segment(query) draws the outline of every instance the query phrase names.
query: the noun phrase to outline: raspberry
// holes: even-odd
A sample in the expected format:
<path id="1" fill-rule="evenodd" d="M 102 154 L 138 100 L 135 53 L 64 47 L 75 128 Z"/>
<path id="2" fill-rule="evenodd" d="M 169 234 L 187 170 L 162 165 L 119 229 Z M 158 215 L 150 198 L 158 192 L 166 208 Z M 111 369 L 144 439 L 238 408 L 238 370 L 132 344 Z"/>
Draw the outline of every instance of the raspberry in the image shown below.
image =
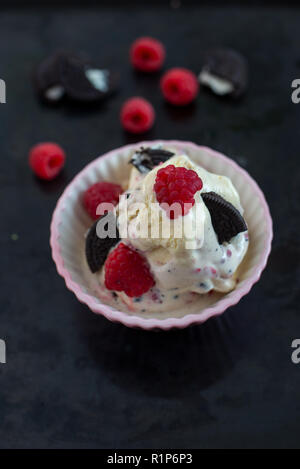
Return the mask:
<path id="1" fill-rule="evenodd" d="M 153 72 L 157 71 L 162 67 L 165 57 L 165 49 L 162 43 L 159 41 L 150 37 L 143 37 L 136 40 L 132 45 L 130 51 L 130 57 L 132 65 L 137 69 L 144 72 Z"/>
<path id="2" fill-rule="evenodd" d="M 155 116 L 155 112 L 151 104 L 146 100 L 142 98 L 138 97 L 134 97 L 129 99 L 124 103 L 122 107 L 120 116 L 122 125 L 126 131 L 137 134 L 146 132 L 151 128 L 154 122 Z"/>
<path id="3" fill-rule="evenodd" d="M 164 98 L 169 102 L 174 105 L 181 106 L 186 105 L 190 103 L 196 98 L 198 91 L 199 86 L 197 78 L 194 73 L 186 69 L 182 68 L 173 68 L 164 74 L 161 80 L 161 88 Z"/>
<path id="4" fill-rule="evenodd" d="M 86 190 L 83 196 L 83 203 L 87 211 L 91 217 L 95 220 L 99 218 L 103 213 L 96 214 L 97 207 L 102 203 L 111 203 L 115 206 L 119 201 L 119 197 L 122 192 L 122 188 L 120 185 L 108 182 L 103 181 L 94 184 L 90 188 Z"/>
<path id="5" fill-rule="evenodd" d="M 105 264 L 105 285 L 108 290 L 123 291 L 130 297 L 137 297 L 147 292 L 155 283 L 146 261 L 140 254 L 123 243 L 120 243 L 109 255 Z"/>
<path id="6" fill-rule="evenodd" d="M 178 218 L 179 215 L 185 216 L 195 203 L 194 196 L 196 192 L 202 189 L 203 185 L 202 181 L 195 171 L 187 169 L 183 167 L 176 167 L 173 165 L 169 165 L 158 170 L 154 186 L 154 190 L 156 194 L 156 197 L 161 206 L 167 213 L 170 219 Z M 171 205 L 177 202 L 177 206 L 171 209 Z"/>
<path id="7" fill-rule="evenodd" d="M 63 168 L 65 161 L 65 153 L 63 149 L 58 145 L 54 143 L 46 142 L 48 143 L 41 143 L 36 145 L 30 150 L 29 155 L 29 164 L 35 174 L 40 178 L 46 180 L 51 180 L 55 178 Z"/>
<path id="8" fill-rule="evenodd" d="M 154 122 L 155 116 L 155 112 L 152 105 L 144 98 L 135 97 L 127 100 L 123 105 L 121 111 L 121 122 L 125 130 L 134 134 L 140 134 L 149 130 L 152 126 Z"/>

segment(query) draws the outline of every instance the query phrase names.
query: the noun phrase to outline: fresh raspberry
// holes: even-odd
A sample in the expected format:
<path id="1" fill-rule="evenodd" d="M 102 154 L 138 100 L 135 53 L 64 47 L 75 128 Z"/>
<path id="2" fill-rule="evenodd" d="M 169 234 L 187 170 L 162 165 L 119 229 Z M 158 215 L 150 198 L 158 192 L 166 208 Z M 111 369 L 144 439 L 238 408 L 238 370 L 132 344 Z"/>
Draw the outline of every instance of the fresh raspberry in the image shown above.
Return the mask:
<path id="1" fill-rule="evenodd" d="M 152 106 L 148 101 L 143 98 L 139 97 L 134 97 L 127 100 L 122 106 L 120 118 L 121 118 L 121 122 L 125 130 L 132 133 L 137 134 L 143 133 L 149 130 L 152 126 L 154 122 L 155 116 L 155 112 Z"/>
<path id="2" fill-rule="evenodd" d="M 119 201 L 119 197 L 122 192 L 122 188 L 120 185 L 108 182 L 103 181 L 94 184 L 90 188 L 86 190 L 83 196 L 83 203 L 85 208 L 91 217 L 95 220 L 99 218 L 103 213 L 96 214 L 98 204 L 105 203 L 111 203 L 115 206 Z"/>
<path id="3" fill-rule="evenodd" d="M 65 162 L 65 153 L 63 149 L 58 145 L 54 143 L 46 142 L 48 143 L 41 143 L 36 145 L 30 150 L 29 155 L 29 164 L 35 174 L 40 178 L 46 180 L 52 180 L 59 174 L 63 167 Z"/>
<path id="4" fill-rule="evenodd" d="M 123 243 L 120 243 L 109 255 L 105 264 L 105 285 L 108 290 L 123 291 L 130 297 L 137 297 L 147 292 L 155 283 L 146 260 L 136 251 L 132 249 Z"/>
<path id="5" fill-rule="evenodd" d="M 164 74 L 161 80 L 161 88 L 164 98 L 173 105 L 182 106 L 186 105 L 190 103 L 196 98 L 198 91 L 199 86 L 198 81 L 196 75 L 192 72 L 186 69 L 182 68 L 173 68 Z"/>
<path id="6" fill-rule="evenodd" d="M 153 72 L 157 71 L 162 67 L 165 57 L 165 49 L 162 43 L 154 38 L 148 37 L 141 37 L 134 42 L 131 47 L 130 52 L 130 57 L 132 65 L 137 69 L 144 72 Z"/>
<path id="7" fill-rule="evenodd" d="M 195 203 L 194 196 L 196 192 L 202 189 L 203 185 L 202 181 L 195 171 L 187 169 L 183 167 L 176 167 L 173 165 L 169 165 L 158 170 L 157 173 L 154 186 L 154 190 L 158 201 L 162 207 L 167 213 L 170 219 L 178 218 L 179 215 L 185 216 Z M 176 203 L 178 204 L 174 208 L 170 206 Z"/>

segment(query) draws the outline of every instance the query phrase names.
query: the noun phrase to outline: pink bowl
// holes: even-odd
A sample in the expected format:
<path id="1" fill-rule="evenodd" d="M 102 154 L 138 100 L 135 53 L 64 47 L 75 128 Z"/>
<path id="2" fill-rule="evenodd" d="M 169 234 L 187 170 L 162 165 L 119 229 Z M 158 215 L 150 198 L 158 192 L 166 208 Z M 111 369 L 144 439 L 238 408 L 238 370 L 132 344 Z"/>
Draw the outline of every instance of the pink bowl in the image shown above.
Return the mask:
<path id="1" fill-rule="evenodd" d="M 184 328 L 193 324 L 201 324 L 211 317 L 222 314 L 227 308 L 234 305 L 249 292 L 252 287 L 259 279 L 266 265 L 271 248 L 273 234 L 272 229 L 272 221 L 267 203 L 262 192 L 256 183 L 245 170 L 238 166 L 235 162 L 223 155 L 206 147 L 201 147 L 189 142 L 177 141 L 144 142 L 119 148 L 99 157 L 83 169 L 74 179 L 65 190 L 58 202 L 52 218 L 50 243 L 52 250 L 52 255 L 58 272 L 65 280 L 66 286 L 75 294 L 79 301 L 88 305 L 91 310 L 114 322 L 119 322 L 129 327 L 143 328 L 147 330 L 156 329 L 168 330 L 172 328 Z M 229 176 L 240 194 L 242 204 L 245 210 L 245 217 L 249 226 L 250 242 L 245 266 L 240 277 L 240 281 L 234 291 L 221 297 L 215 302 L 192 314 L 169 312 L 167 317 L 161 318 L 157 315 L 149 317 L 117 310 L 110 306 L 101 302 L 92 292 L 83 269 L 83 257 L 84 233 L 91 224 L 91 221 L 83 209 L 80 201 L 83 192 L 92 184 L 98 180 L 105 179 L 122 183 L 129 172 L 128 158 L 134 147 L 153 145 L 160 142 L 165 145 L 183 149 L 195 161 L 210 171 Z"/>

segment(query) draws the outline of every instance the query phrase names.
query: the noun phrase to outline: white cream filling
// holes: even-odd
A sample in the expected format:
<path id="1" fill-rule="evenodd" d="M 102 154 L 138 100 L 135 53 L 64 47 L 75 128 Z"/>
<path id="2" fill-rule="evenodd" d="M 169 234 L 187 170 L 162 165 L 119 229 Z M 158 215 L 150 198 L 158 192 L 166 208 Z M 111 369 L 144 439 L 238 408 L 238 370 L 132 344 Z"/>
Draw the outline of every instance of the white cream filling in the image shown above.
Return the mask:
<path id="1" fill-rule="evenodd" d="M 57 101 L 62 98 L 62 97 L 64 94 L 64 90 L 63 86 L 59 85 L 55 85 L 47 89 L 47 90 L 45 93 L 45 97 L 49 100 L 53 101 Z"/>
<path id="2" fill-rule="evenodd" d="M 223 95 L 231 93 L 234 89 L 233 84 L 228 81 L 224 79 L 218 77 L 205 70 L 206 69 L 202 70 L 198 77 L 201 84 L 208 86 L 215 93 L 219 95 Z"/>
<path id="3" fill-rule="evenodd" d="M 96 89 L 104 93 L 108 91 L 108 80 L 109 72 L 106 70 L 93 69 L 89 69 L 87 70 L 86 70 L 85 74 L 87 78 Z"/>

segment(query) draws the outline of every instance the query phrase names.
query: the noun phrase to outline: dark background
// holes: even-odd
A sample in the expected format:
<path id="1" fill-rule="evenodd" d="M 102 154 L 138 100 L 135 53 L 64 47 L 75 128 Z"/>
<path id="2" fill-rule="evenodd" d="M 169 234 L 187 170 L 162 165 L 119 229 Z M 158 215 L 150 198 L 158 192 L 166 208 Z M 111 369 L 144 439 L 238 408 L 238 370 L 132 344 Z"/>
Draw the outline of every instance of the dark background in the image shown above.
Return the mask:
<path id="1" fill-rule="evenodd" d="M 7 82 L 7 104 L 0 105 L 0 174 L 1 252 L 0 337 L 7 343 L 7 364 L 0 366 L 0 448 L 208 448 L 299 447 L 300 413 L 300 367 L 291 362 L 291 341 L 300 337 L 299 305 L 300 295 L 299 184 L 299 126 L 300 106 L 291 103 L 291 81 L 300 76 L 299 23 L 300 11 L 296 8 L 228 6 L 202 7 L 184 1 L 178 9 L 170 8 L 169 3 L 119 6 L 115 3 L 104 7 L 9 9 L 0 12 L 0 77 Z M 49 228 L 52 212 L 64 187 L 90 160 L 113 148 L 139 139 L 123 134 L 118 118 L 121 103 L 131 95 L 142 95 L 152 102 L 157 112 L 156 125 L 147 138 L 184 139 L 211 146 L 229 155 L 248 170 L 265 192 L 274 221 L 275 237 L 269 264 L 261 280 L 242 301 L 219 318 L 210 320 L 204 325 L 167 333 L 131 330 L 93 314 L 70 293 L 56 272 L 49 248 Z M 213 45 L 232 46 L 245 54 L 249 61 L 251 80 L 247 95 L 239 104 L 221 100 L 202 90 L 195 104 L 184 109 L 174 109 L 164 103 L 158 89 L 159 76 L 144 76 L 133 73 L 128 61 L 128 49 L 134 38 L 147 34 L 161 39 L 167 47 L 166 68 L 179 65 L 200 72 L 202 51 Z M 53 109 L 41 106 L 34 94 L 31 81 L 32 70 L 44 56 L 61 46 L 88 53 L 102 65 L 119 70 L 122 78 L 120 93 L 97 110 L 63 106 Z M 68 153 L 65 172 L 54 182 L 43 184 L 34 178 L 27 166 L 28 150 L 34 143 L 47 140 L 59 142 Z"/>

